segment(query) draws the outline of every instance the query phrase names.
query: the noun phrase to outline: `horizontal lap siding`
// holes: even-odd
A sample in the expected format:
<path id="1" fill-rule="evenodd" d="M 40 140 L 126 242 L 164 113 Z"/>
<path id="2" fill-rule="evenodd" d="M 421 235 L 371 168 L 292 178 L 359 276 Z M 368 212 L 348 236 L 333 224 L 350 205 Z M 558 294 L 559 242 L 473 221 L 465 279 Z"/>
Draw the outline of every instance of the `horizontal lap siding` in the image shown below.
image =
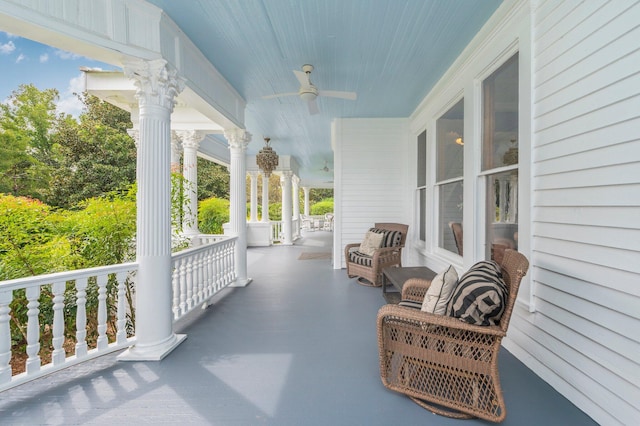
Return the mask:
<path id="1" fill-rule="evenodd" d="M 571 399 L 602 424 L 635 424 L 640 418 L 640 255 L 640 104 L 640 9 L 640 2 L 625 1 L 607 2 L 594 0 L 587 2 L 549 0 L 541 3 L 534 13 L 534 96 L 532 191 L 532 270 L 536 311 L 533 322 L 518 321 L 518 329 L 512 339 L 533 339 L 540 347 L 529 347 L 531 354 L 542 362 L 542 369 L 560 377 L 564 383 L 551 380 Z"/>
<path id="2" fill-rule="evenodd" d="M 407 191 L 406 187 L 408 168 L 406 164 L 407 128 L 407 119 L 346 119 L 340 120 L 336 146 L 339 167 L 340 183 L 340 201 L 335 203 L 340 207 L 340 219 L 342 247 L 348 243 L 361 242 L 367 229 L 377 222 L 396 222 L 408 224 L 411 211 L 407 204 Z M 341 267 L 345 267 L 343 258 Z"/>

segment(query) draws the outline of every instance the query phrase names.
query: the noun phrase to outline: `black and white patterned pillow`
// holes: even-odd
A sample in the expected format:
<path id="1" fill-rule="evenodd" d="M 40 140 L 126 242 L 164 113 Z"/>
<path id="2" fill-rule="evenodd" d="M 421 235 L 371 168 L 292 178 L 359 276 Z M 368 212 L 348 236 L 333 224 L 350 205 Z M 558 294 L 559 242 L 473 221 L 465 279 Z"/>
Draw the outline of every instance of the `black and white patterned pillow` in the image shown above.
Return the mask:
<path id="1" fill-rule="evenodd" d="M 450 300 L 447 310 L 448 315 L 469 323 L 479 325 L 497 325 L 504 311 L 508 291 L 502 275 L 500 266 L 494 261 L 481 261 L 472 266 L 459 280 Z"/>
<path id="2" fill-rule="evenodd" d="M 392 231 L 384 229 L 378 228 L 370 228 L 369 231 L 371 232 L 384 234 L 384 236 L 380 247 L 396 247 L 401 245 L 402 237 L 403 236 L 401 231 Z"/>

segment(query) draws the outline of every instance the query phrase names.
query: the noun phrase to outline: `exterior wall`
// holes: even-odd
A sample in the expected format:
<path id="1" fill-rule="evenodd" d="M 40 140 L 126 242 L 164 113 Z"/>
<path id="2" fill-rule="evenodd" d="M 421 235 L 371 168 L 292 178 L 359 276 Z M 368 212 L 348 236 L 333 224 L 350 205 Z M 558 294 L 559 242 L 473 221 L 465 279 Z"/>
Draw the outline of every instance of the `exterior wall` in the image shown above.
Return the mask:
<path id="1" fill-rule="evenodd" d="M 640 2 L 525 1 L 505 2 L 410 119 L 409 149 L 410 165 L 415 174 L 413 158 L 417 135 L 427 129 L 427 169 L 433 168 L 435 119 L 463 95 L 465 99 L 465 155 L 464 220 L 465 258 L 438 250 L 434 224 L 437 220 L 437 206 L 427 202 L 427 242 L 411 252 L 411 258 L 434 269 L 454 264 L 460 272 L 484 256 L 482 201 L 484 194 L 479 168 L 481 125 L 480 82 L 510 56 L 512 48 L 519 52 L 520 72 L 519 250 L 531 260 L 531 268 L 522 285 L 504 346 L 541 377 L 601 424 L 637 424 L 640 417 L 640 230 L 640 143 L 640 26 Z M 428 172 L 427 199 L 432 200 L 433 172 Z"/>
<path id="2" fill-rule="evenodd" d="M 334 269 L 345 268 L 343 247 L 348 243 L 361 242 L 367 230 L 376 222 L 386 222 L 409 223 L 411 212 L 406 209 L 407 203 L 407 120 L 399 118 L 385 118 L 381 119 L 341 119 L 334 122 L 332 135 L 335 155 L 334 167 L 334 178 L 336 183 L 334 191 L 334 260 Z M 410 227 L 409 234 L 413 233 Z"/>
<path id="3" fill-rule="evenodd" d="M 640 4 L 632 2 L 558 2 L 550 0 L 540 4 L 533 16 L 534 90 L 532 199 L 533 203 L 532 232 L 534 295 L 534 316 L 518 320 L 518 334 L 513 336 L 528 354 L 544 364 L 537 371 L 601 424 L 637 424 L 640 419 L 640 227 L 640 62 L 639 38 Z"/>

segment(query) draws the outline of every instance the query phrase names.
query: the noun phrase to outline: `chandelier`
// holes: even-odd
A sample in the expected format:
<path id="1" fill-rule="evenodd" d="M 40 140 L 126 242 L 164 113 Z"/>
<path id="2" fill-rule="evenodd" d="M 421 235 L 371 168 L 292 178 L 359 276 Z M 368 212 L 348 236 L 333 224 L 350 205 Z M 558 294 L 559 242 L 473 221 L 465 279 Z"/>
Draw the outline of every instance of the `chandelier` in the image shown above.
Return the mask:
<path id="1" fill-rule="evenodd" d="M 256 162 L 258 166 L 263 172 L 266 177 L 270 176 L 272 171 L 275 170 L 278 165 L 278 156 L 276 152 L 269 146 L 270 138 L 265 137 L 265 146 L 260 150 L 256 156 Z"/>

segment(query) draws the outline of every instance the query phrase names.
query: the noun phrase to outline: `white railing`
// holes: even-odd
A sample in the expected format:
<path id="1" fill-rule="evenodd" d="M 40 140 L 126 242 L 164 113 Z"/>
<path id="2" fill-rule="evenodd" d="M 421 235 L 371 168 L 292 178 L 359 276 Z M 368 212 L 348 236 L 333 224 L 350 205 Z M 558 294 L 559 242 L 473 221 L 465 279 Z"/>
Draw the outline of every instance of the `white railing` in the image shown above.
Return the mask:
<path id="1" fill-rule="evenodd" d="M 172 271 L 173 307 L 174 321 L 182 317 L 199 305 L 205 306 L 206 302 L 215 294 L 236 280 L 235 263 L 235 251 L 236 237 L 215 238 L 217 242 L 188 249 L 172 255 Z"/>
<path id="2" fill-rule="evenodd" d="M 282 221 L 270 221 L 271 227 L 271 242 L 280 242 L 282 239 Z"/>
<path id="3" fill-rule="evenodd" d="M 135 277 L 138 267 L 137 262 L 63 272 L 0 282 L 0 391 L 2 391 L 73 365 L 131 346 L 135 341 L 133 323 L 126 317 L 134 313 Z M 172 265 L 173 317 L 177 320 L 199 305 L 204 304 L 215 294 L 235 280 L 235 246 L 237 238 L 214 235 L 203 235 L 200 241 L 203 245 L 172 254 Z M 12 347 L 11 330 L 11 303 L 19 298 L 25 302 L 13 308 L 26 313 L 26 326 L 22 327 L 26 332 L 26 357 L 25 372 L 13 375 L 10 358 L 17 355 L 18 350 Z M 41 343 L 52 345 L 51 361 L 43 366 L 40 356 Z M 73 355 L 67 356 L 69 339 L 64 332 L 75 320 Z M 89 301 L 97 301 L 97 309 L 88 309 L 96 315 L 87 315 Z M 87 339 L 87 332 L 96 335 L 95 339 Z M 41 313 L 50 320 L 40 322 Z M 48 336 L 44 342 L 42 331 Z"/>
<path id="4" fill-rule="evenodd" d="M 127 334 L 127 315 L 131 310 L 126 301 L 127 282 L 139 267 L 136 263 L 123 264 L 49 274 L 0 282 L 0 391 L 20 384 L 70 366 L 129 346 L 136 340 Z M 24 299 L 24 304 L 15 308 L 22 310 L 26 309 L 26 327 L 20 326 L 24 333 L 26 328 L 26 361 L 25 372 L 13 376 L 10 362 L 12 355 L 12 342 L 10 328 L 11 306 L 14 296 Z M 43 366 L 40 356 L 41 334 L 42 329 L 51 334 L 51 362 Z M 75 319 L 75 338 L 74 355 L 67 357 L 65 350 L 65 326 L 73 324 Z M 87 318 L 87 300 L 97 300 L 96 318 Z M 88 331 L 98 334 L 91 350 L 87 339 L 88 321 L 96 326 Z M 49 322 L 41 324 L 39 319 L 42 311 Z M 72 312 L 75 305 L 75 314 L 65 315 L 65 307 Z M 109 324 L 113 342 L 109 342 L 108 330 Z M 43 311 L 40 307 L 41 300 L 46 303 Z"/>

